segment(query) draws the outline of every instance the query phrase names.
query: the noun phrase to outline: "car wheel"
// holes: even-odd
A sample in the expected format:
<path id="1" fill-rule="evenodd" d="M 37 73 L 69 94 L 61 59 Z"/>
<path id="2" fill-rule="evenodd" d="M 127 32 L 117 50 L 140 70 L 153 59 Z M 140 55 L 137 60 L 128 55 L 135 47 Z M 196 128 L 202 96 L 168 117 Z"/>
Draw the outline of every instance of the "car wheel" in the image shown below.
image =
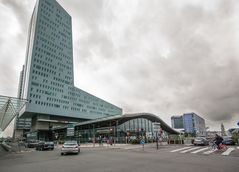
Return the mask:
<path id="1" fill-rule="evenodd" d="M 61 153 L 61 155 L 64 155 L 64 153 Z"/>

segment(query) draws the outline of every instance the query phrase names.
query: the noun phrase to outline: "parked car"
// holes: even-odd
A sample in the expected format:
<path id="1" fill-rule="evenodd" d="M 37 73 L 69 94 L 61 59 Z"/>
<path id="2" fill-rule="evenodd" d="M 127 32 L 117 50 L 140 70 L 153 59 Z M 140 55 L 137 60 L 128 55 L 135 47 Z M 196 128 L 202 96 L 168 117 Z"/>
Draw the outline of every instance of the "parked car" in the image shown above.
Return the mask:
<path id="1" fill-rule="evenodd" d="M 37 140 L 30 140 L 26 142 L 26 147 L 31 148 L 35 148 L 39 141 Z"/>
<path id="2" fill-rule="evenodd" d="M 224 137 L 222 143 L 226 145 L 235 145 L 235 143 L 232 138 L 233 137 Z"/>
<path id="3" fill-rule="evenodd" d="M 80 147 L 77 142 L 78 141 L 66 141 L 63 145 L 61 149 L 61 155 L 67 154 L 69 153 L 73 153 L 78 154 L 80 151 Z"/>
<path id="4" fill-rule="evenodd" d="M 206 138 L 202 137 L 196 137 L 194 140 L 194 145 L 209 145 L 209 142 Z"/>
<path id="5" fill-rule="evenodd" d="M 38 142 L 38 144 L 36 146 L 36 150 L 42 150 L 40 151 L 47 150 L 54 150 L 54 143 L 53 142 L 49 142 L 48 140 L 48 142 L 44 141 L 42 141 Z"/>

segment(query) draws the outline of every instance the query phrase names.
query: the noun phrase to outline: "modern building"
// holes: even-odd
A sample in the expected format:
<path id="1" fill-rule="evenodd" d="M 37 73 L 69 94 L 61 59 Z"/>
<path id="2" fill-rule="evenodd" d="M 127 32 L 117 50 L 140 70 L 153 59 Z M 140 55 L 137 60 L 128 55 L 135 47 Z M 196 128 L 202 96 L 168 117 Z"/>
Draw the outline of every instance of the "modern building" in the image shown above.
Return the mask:
<path id="1" fill-rule="evenodd" d="M 183 128 L 185 133 L 193 134 L 197 136 L 205 136 L 206 134 L 205 120 L 195 113 L 191 112 L 193 113 L 185 113 L 181 116 L 173 116 L 171 117 L 171 121 L 172 127 L 176 129 L 180 129 Z"/>
<path id="2" fill-rule="evenodd" d="M 183 123 L 183 116 L 172 116 L 171 118 L 171 122 L 172 128 L 179 129 L 183 129 L 184 128 Z"/>
<path id="3" fill-rule="evenodd" d="M 206 131 L 205 120 L 196 114 L 192 112 L 193 113 L 187 113 L 183 114 L 183 123 L 185 132 L 188 133 L 195 134 L 197 136 L 204 136 L 206 135 Z"/>
<path id="4" fill-rule="evenodd" d="M 101 137 L 105 141 L 108 139 L 112 139 L 118 143 L 128 143 L 143 137 L 147 141 L 155 139 L 156 134 L 154 128 L 153 124 L 155 123 L 159 124 L 163 132 L 162 137 L 166 142 L 169 135 L 175 134 L 179 134 L 178 132 L 169 126 L 159 117 L 153 114 L 147 113 L 136 113 L 132 114 L 117 115 L 88 121 L 75 124 L 70 128 L 75 131 L 71 136 L 78 140 L 82 143 L 89 142 L 98 142 Z M 63 127 L 54 129 L 55 136 L 58 136 L 54 139 L 60 142 L 66 140 L 68 134 L 72 134 L 67 131 L 67 127 Z"/>
<path id="5" fill-rule="evenodd" d="M 118 115 L 122 115 L 122 109 L 74 86 L 73 59 L 72 30 L 72 18 L 56 0 L 37 0 L 31 19 L 29 27 L 25 66 L 20 86 L 19 85 L 20 98 L 28 99 L 28 103 L 20 113 L 20 118 L 31 118 L 31 131 L 35 131 L 39 139 L 43 139 L 48 138 L 49 132 L 52 128 L 62 126 L 71 123 L 75 123 L 88 120 Z"/>
<path id="6" fill-rule="evenodd" d="M 18 114 L 16 117 L 15 126 L 15 136 L 13 137 L 19 138 L 25 136 L 25 133 L 29 132 L 31 127 L 31 118 L 20 118 Z M 24 70 L 25 66 L 23 64 L 22 71 L 21 70 L 20 74 L 18 89 L 18 94 L 17 98 L 20 99 L 23 97 L 22 92 L 23 90 L 22 85 L 23 87 L 23 82 Z"/>

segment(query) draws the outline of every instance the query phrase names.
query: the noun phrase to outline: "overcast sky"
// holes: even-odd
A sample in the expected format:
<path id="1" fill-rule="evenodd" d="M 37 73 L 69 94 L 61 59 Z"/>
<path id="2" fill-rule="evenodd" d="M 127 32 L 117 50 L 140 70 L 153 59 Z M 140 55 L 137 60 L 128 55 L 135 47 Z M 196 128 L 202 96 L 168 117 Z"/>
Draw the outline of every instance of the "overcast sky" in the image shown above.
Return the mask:
<path id="1" fill-rule="evenodd" d="M 206 119 L 206 124 L 211 130 L 218 129 L 223 122 L 226 129 L 235 127 L 239 119 L 239 0 L 212 0 L 208 1 L 196 0 L 120 0 L 116 1 L 108 0 L 57 0 L 68 12 L 72 16 L 75 86 L 123 108 L 124 113 L 149 112 L 157 115 L 170 125 L 170 117 L 188 112 L 194 112 Z M 0 0 L 0 95 L 16 96 L 20 71 L 25 60 L 27 34 L 30 17 L 36 1 L 32 0 Z"/>

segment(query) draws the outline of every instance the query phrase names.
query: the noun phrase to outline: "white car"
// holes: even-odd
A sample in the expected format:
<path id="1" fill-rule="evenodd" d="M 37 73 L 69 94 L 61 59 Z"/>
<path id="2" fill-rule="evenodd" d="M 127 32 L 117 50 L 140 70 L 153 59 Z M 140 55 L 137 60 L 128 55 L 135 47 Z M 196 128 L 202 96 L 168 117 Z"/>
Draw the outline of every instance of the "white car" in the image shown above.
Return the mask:
<path id="1" fill-rule="evenodd" d="M 77 142 L 78 141 L 66 141 L 63 145 L 61 149 L 61 155 L 63 155 L 69 153 L 73 153 L 78 154 L 80 151 L 80 147 Z"/>

